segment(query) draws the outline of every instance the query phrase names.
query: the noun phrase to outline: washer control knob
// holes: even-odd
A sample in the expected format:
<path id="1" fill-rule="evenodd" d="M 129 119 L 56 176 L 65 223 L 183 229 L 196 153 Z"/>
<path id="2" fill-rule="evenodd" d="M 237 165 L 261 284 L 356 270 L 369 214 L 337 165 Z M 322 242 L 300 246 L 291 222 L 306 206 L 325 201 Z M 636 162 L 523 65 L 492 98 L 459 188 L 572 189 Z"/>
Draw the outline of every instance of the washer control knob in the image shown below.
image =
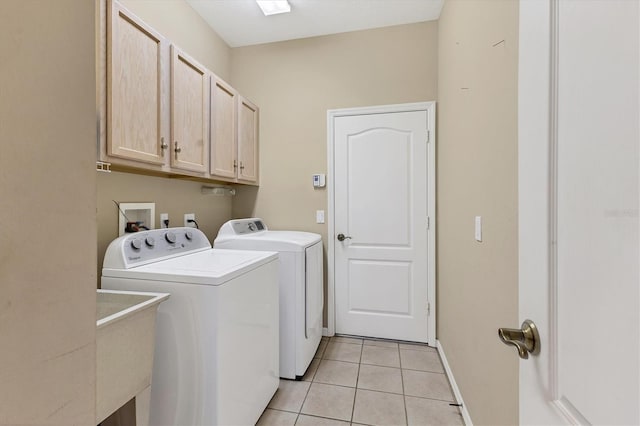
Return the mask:
<path id="1" fill-rule="evenodd" d="M 191 241 L 193 237 L 193 233 L 190 231 L 186 231 L 185 236 L 187 240 Z"/>
<path id="2" fill-rule="evenodd" d="M 138 250 L 140 249 L 142 245 L 142 241 L 139 239 L 136 238 L 132 240 L 130 244 L 132 248 Z"/>
<path id="3" fill-rule="evenodd" d="M 153 247 L 155 245 L 155 241 L 153 237 L 150 236 L 145 239 L 146 246 Z"/>
<path id="4" fill-rule="evenodd" d="M 165 235 L 165 237 L 166 241 L 172 244 L 176 242 L 176 235 L 172 232 L 167 232 Z"/>

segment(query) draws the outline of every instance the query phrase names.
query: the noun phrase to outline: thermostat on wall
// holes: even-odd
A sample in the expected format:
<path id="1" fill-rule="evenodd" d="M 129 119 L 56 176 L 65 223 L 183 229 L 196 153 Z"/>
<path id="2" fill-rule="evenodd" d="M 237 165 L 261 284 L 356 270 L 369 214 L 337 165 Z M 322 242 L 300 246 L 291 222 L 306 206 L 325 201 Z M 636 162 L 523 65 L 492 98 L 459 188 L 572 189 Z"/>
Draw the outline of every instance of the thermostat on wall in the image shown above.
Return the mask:
<path id="1" fill-rule="evenodd" d="M 316 188 L 321 188 L 325 187 L 326 183 L 325 174 L 314 174 L 313 177 L 313 187 Z"/>

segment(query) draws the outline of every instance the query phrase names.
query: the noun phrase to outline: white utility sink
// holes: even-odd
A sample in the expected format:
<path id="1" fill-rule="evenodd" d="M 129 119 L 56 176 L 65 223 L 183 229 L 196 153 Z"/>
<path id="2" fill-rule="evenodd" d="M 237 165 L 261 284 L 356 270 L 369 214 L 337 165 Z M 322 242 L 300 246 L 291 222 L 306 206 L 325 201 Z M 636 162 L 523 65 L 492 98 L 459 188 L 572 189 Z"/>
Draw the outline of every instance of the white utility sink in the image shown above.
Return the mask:
<path id="1" fill-rule="evenodd" d="M 136 397 L 136 417 L 138 426 L 148 424 L 148 413 L 155 338 L 155 321 L 158 305 L 169 297 L 169 293 L 155 293 L 101 290 L 97 290 L 97 371 L 96 394 L 97 401 L 96 424 L 101 422 L 131 399 Z"/>

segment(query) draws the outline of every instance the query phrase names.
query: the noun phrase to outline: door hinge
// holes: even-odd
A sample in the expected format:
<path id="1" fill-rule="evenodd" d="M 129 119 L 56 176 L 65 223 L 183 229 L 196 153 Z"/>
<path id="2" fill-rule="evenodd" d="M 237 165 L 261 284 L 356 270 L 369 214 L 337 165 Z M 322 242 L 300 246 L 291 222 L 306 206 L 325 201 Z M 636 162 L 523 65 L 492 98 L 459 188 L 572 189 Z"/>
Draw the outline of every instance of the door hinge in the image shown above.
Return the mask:
<path id="1" fill-rule="evenodd" d="M 430 313 L 430 302 L 427 302 L 427 314 L 429 317 Z"/>
<path id="2" fill-rule="evenodd" d="M 427 217 L 427 230 L 431 229 L 430 228 L 430 217 Z"/>
<path id="3" fill-rule="evenodd" d="M 429 143 L 430 141 L 430 132 L 431 131 L 427 130 L 427 134 L 426 143 Z"/>

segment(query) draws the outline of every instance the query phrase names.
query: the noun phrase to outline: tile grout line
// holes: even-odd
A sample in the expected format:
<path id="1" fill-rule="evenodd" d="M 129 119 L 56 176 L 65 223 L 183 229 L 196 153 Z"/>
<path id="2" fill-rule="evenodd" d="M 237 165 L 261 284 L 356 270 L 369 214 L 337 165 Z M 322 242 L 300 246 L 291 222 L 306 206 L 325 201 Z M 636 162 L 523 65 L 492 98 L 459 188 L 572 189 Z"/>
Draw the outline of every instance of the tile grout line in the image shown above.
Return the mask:
<path id="1" fill-rule="evenodd" d="M 315 377 L 322 361 L 322 356 L 323 358 L 325 351 L 326 353 L 326 348 L 328 344 L 328 339 L 322 352 L 322 353 L 318 359 L 318 365 L 315 370 L 312 377 L 310 379 L 309 386 L 306 393 L 302 403 L 299 408 L 297 418 L 296 416 L 296 421 L 294 425 L 296 424 L 300 416 L 302 410 L 315 379 Z"/>
<path id="2" fill-rule="evenodd" d="M 309 393 L 312 386 L 314 382 L 310 382 L 310 383 L 304 398 L 300 407 L 298 410 L 298 417 L 300 415 Z M 315 377 L 315 374 L 314 375 Z"/>
<path id="3" fill-rule="evenodd" d="M 401 375 L 402 389 L 403 399 L 403 403 L 405 415 L 405 424 L 409 425 L 408 424 L 408 413 L 406 405 L 406 397 L 404 383 L 404 377 L 402 365 L 402 359 L 400 346 L 398 343 L 398 350 L 400 369 Z"/>
<path id="4" fill-rule="evenodd" d="M 322 360 L 330 361 L 341 362 L 352 364 L 360 364 L 359 362 L 349 361 L 340 360 L 336 359 L 328 358 L 322 358 Z M 367 365 L 366 363 L 365 365 Z"/>
<path id="5" fill-rule="evenodd" d="M 311 417 L 324 419 L 341 422 L 350 423 L 350 422 L 345 420 L 339 419 L 332 417 L 328 417 L 316 414 L 307 414 L 301 413 L 298 415 L 303 415 L 307 417 Z"/>
<path id="6" fill-rule="evenodd" d="M 356 399 L 358 387 L 360 369 L 361 365 L 363 349 L 364 345 L 364 341 L 362 341 L 362 346 L 361 344 L 359 359 L 358 366 L 358 370 L 356 378 L 356 382 L 354 392 L 354 398 L 352 406 L 351 414 L 350 423 L 353 423 L 353 419 L 355 408 Z"/>
<path id="7" fill-rule="evenodd" d="M 427 373 L 436 374 L 446 375 L 446 373 L 436 371 L 424 370 L 408 368 L 404 368 L 405 370 L 412 371 L 423 372 Z"/>

